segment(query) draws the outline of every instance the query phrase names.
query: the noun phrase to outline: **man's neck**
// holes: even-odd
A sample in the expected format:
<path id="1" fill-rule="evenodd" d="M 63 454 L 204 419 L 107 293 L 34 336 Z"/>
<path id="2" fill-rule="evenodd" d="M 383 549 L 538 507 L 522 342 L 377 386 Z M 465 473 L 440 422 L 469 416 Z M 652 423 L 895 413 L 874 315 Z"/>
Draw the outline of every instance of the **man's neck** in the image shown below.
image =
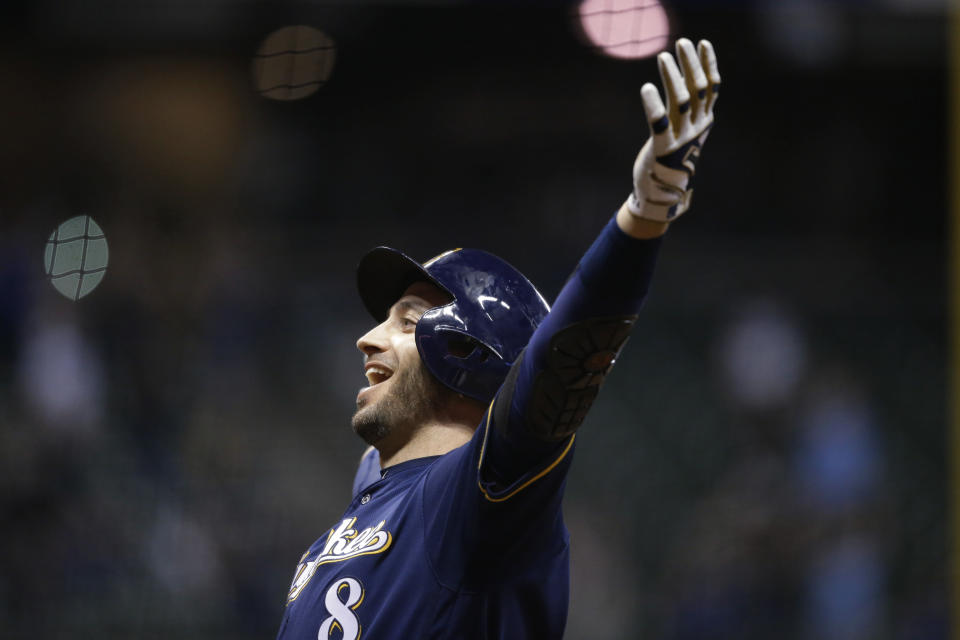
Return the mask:
<path id="1" fill-rule="evenodd" d="M 391 466 L 417 458 L 442 455 L 468 442 L 476 429 L 476 423 L 471 424 L 455 422 L 431 422 L 416 427 L 404 442 L 397 446 L 393 447 L 388 443 L 378 443 L 377 448 L 380 454 L 380 462 L 382 469 Z"/>

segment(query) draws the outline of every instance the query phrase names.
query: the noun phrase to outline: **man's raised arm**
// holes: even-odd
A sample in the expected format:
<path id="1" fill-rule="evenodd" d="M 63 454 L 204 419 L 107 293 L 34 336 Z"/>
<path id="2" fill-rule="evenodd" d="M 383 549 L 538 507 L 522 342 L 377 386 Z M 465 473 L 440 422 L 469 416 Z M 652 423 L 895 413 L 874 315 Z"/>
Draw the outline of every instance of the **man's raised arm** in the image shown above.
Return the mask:
<path id="1" fill-rule="evenodd" d="M 676 46 L 677 60 L 666 51 L 657 57 L 666 102 L 651 82 L 641 88 L 643 106 L 651 134 L 638 155 L 633 168 L 633 189 L 625 203 L 587 251 L 559 295 L 551 311 L 533 335 L 522 358 L 513 367 L 494 404 L 493 423 L 480 476 L 490 492 L 504 491 L 529 470 L 532 460 L 550 460 L 558 449 L 567 450 L 569 440 L 579 427 L 631 331 L 650 284 L 662 236 L 671 222 L 690 208 L 693 180 L 702 146 L 714 121 L 713 110 L 720 88 L 720 77 L 712 44 L 703 39 L 696 48 L 690 40 L 680 39 Z"/>

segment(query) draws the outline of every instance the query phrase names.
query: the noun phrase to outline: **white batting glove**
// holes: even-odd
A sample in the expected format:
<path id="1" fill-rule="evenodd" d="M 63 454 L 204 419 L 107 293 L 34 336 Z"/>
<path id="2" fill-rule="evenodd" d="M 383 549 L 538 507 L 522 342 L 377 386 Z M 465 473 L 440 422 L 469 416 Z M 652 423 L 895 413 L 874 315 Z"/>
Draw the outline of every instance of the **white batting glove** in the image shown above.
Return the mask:
<path id="1" fill-rule="evenodd" d="M 667 52 L 660 53 L 657 62 L 667 101 L 665 106 L 655 85 L 646 82 L 641 89 L 644 111 L 652 133 L 638 155 L 633 168 L 634 188 L 626 203 L 629 212 L 637 217 L 662 222 L 670 222 L 689 208 L 693 192 L 691 183 L 702 146 L 714 121 L 713 108 L 719 93 L 721 81 L 713 48 L 708 40 L 700 40 L 696 50 L 689 39 L 681 38 L 676 42 L 676 53 L 683 70 L 682 75 L 673 56 Z"/>

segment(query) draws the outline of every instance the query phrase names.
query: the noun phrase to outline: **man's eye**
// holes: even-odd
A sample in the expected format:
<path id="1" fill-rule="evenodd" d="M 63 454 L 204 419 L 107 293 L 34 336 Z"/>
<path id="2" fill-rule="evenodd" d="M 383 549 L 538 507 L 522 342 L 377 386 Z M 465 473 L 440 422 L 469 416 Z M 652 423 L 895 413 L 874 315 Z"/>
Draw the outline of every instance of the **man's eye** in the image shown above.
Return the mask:
<path id="1" fill-rule="evenodd" d="M 403 318 L 401 321 L 403 327 L 407 328 L 416 327 L 417 321 L 413 319 L 409 318 Z"/>

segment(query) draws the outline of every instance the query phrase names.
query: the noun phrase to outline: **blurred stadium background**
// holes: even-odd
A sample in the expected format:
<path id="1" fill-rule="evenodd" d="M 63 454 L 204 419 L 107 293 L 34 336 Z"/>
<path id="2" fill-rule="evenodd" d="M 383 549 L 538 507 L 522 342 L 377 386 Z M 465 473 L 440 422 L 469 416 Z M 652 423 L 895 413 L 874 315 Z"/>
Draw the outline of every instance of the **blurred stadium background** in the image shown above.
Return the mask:
<path id="1" fill-rule="evenodd" d="M 347 425 L 362 373 L 354 342 L 369 323 L 353 290 L 355 263 L 368 247 L 389 243 L 423 259 L 451 246 L 484 247 L 512 261 L 553 298 L 582 251 L 628 193 L 632 160 L 647 135 L 638 88 L 657 74 L 650 55 L 681 34 L 715 42 L 725 85 L 716 127 L 702 161 L 693 211 L 671 231 L 641 324 L 583 432 L 565 506 L 575 548 L 568 639 L 936 639 L 948 637 L 947 348 L 948 10 L 946 0 L 600 1 L 584 3 L 435 2 L 52 1 L 5 3 L 0 10 L 0 581 L 0 636 L 7 638 L 261 638 L 275 635 L 293 567 L 305 548 L 340 516 L 362 446 Z M 78 215 L 95 220 L 109 244 L 109 265 L 98 288 L 76 301 L 63 297 L 44 276 L 45 244 L 58 225 Z"/>

